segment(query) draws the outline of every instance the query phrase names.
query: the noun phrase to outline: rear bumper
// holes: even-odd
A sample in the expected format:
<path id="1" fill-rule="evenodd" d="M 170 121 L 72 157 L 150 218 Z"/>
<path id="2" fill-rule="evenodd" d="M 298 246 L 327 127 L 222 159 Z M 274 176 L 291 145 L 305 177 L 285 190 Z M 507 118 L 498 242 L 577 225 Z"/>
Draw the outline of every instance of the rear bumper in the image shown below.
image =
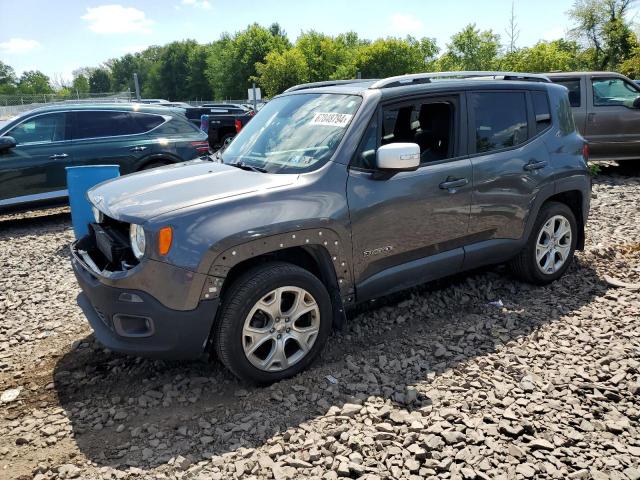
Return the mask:
<path id="1" fill-rule="evenodd" d="M 219 302 L 218 299 L 200 301 L 194 310 L 174 310 L 165 306 L 148 293 L 135 289 L 104 285 L 74 256 L 72 263 L 74 272 L 82 290 L 77 299 L 78 304 L 83 311 L 94 331 L 98 341 L 111 350 L 134 355 L 170 359 L 191 359 L 199 357 L 205 350 Z M 157 281 L 170 282 L 171 278 L 164 278 Z"/>

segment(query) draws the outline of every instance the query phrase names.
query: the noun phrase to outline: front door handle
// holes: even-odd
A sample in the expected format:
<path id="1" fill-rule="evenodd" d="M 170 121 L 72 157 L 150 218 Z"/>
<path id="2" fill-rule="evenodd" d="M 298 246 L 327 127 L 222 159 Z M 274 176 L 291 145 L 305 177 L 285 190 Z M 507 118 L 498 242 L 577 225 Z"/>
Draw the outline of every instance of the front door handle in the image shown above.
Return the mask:
<path id="1" fill-rule="evenodd" d="M 63 159 L 68 157 L 69 155 L 65 153 L 60 153 L 62 154 L 54 154 L 49 157 L 51 159 Z"/>
<path id="2" fill-rule="evenodd" d="M 531 161 L 523 166 L 524 170 L 528 171 L 532 171 L 541 169 L 547 166 L 549 162 L 545 161 Z"/>
<path id="3" fill-rule="evenodd" d="M 130 148 L 130 151 L 135 152 L 143 151 L 146 150 L 147 147 L 143 146 L 137 146 Z"/>
<path id="4" fill-rule="evenodd" d="M 439 188 L 449 190 L 450 193 L 455 193 L 455 189 L 464 186 L 468 184 L 468 178 L 453 178 L 449 177 L 447 180 L 439 184 Z"/>

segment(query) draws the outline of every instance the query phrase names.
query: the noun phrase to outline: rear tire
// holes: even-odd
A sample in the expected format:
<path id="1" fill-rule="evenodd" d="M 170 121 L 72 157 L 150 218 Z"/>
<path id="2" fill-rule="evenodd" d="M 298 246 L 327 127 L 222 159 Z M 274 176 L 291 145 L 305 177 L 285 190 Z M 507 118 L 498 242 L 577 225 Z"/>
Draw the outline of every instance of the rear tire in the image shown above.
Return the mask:
<path id="1" fill-rule="evenodd" d="M 332 322 L 332 310 L 330 297 L 323 283 L 310 272 L 292 264 L 281 262 L 270 262 L 254 268 L 239 277 L 223 295 L 220 315 L 214 329 L 213 345 L 218 358 L 237 378 L 258 384 L 267 384 L 294 376 L 309 366 L 321 351 L 330 333 Z"/>
<path id="2" fill-rule="evenodd" d="M 572 210 L 565 204 L 557 202 L 547 202 L 541 208 L 530 235 L 525 245 L 521 251 L 510 263 L 510 267 L 515 276 L 527 282 L 540 285 L 544 285 L 555 281 L 565 273 L 573 259 L 578 236 L 577 223 Z"/>
<path id="3" fill-rule="evenodd" d="M 159 160 L 161 161 L 154 161 L 147 164 L 141 167 L 139 171 L 149 170 L 151 169 L 160 167 L 165 166 L 170 164 L 170 162 Z"/>

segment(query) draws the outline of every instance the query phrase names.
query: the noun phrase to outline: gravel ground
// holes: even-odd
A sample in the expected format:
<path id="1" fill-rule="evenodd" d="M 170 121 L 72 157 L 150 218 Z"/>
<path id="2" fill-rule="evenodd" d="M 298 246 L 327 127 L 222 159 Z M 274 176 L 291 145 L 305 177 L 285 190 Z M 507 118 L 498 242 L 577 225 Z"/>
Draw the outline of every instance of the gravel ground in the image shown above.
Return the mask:
<path id="1" fill-rule="evenodd" d="M 530 478 L 640 479 L 640 295 L 640 269 L 640 174 L 608 166 L 596 180 L 586 247 L 563 279 L 547 287 L 534 287 L 514 281 L 499 267 L 432 284 L 379 302 L 353 315 L 343 332 L 334 334 L 316 366 L 295 378 L 260 390 L 237 382 L 216 362 L 171 363 L 128 357 L 104 350 L 94 339 L 74 300 L 78 291 L 70 266 L 67 246 L 72 238 L 68 210 L 0 217 L 0 412 L 0 478 L 186 478 L 190 479 L 405 478 L 497 479 Z M 608 276 L 625 283 L 613 287 Z"/>

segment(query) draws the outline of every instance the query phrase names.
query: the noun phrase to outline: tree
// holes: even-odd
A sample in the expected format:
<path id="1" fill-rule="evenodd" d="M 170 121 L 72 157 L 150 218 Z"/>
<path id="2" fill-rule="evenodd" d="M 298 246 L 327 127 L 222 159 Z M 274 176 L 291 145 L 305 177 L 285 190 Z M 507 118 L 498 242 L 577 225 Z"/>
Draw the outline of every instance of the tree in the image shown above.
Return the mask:
<path id="1" fill-rule="evenodd" d="M 520 32 L 518 25 L 516 21 L 515 10 L 515 1 L 512 1 L 511 12 L 508 28 L 504 31 L 506 32 L 508 41 L 507 48 L 508 53 L 513 53 L 516 49 L 516 43 L 519 38 Z"/>
<path id="2" fill-rule="evenodd" d="M 305 83 L 310 81 L 310 71 L 305 56 L 298 47 L 296 47 L 282 52 L 273 51 L 266 55 L 264 63 L 260 62 L 256 64 L 258 76 L 258 84 L 263 87 L 267 96 L 273 96 L 296 84 Z"/>
<path id="3" fill-rule="evenodd" d="M 356 55 L 355 64 L 356 70 L 360 72 L 363 78 L 381 78 L 390 76 L 429 71 L 433 69 L 433 61 L 438 50 L 433 39 L 424 38 L 418 41 L 410 36 L 405 39 L 393 38 L 379 39 L 359 49 Z"/>
<path id="4" fill-rule="evenodd" d="M 91 74 L 89 78 L 89 85 L 91 93 L 106 93 L 111 91 L 111 87 L 110 72 L 105 68 L 96 68 Z"/>
<path id="5" fill-rule="evenodd" d="M 209 81 L 206 75 L 207 64 L 207 60 L 211 49 L 210 45 L 195 45 L 188 54 L 187 67 L 187 81 L 186 90 L 183 95 L 183 99 L 208 99 L 213 98 L 212 91 Z"/>
<path id="6" fill-rule="evenodd" d="M 90 87 L 88 78 L 84 75 L 77 75 L 73 80 L 71 89 L 72 88 L 73 92 L 77 92 L 79 94 L 86 94 L 90 92 Z"/>
<path id="7" fill-rule="evenodd" d="M 49 77 L 40 71 L 35 70 L 31 71 L 27 71 L 23 73 L 18 81 L 18 92 L 25 94 L 46 94 L 53 93 L 53 90 L 51 86 Z"/>
<path id="8" fill-rule="evenodd" d="M 581 58 L 578 44 L 572 41 L 556 40 L 551 42 L 541 41 L 531 47 L 519 49 L 508 53 L 500 60 L 500 68 L 503 70 L 521 72 L 542 72 L 578 70 L 582 67 L 581 62 Z"/>
<path id="9" fill-rule="evenodd" d="M 498 62 L 498 56 L 500 48 L 499 35 L 495 34 L 490 30 L 482 31 L 476 28 L 475 24 L 469 24 L 461 31 L 453 35 L 445 53 L 438 61 L 438 69 L 446 71 L 485 70 L 494 70 Z"/>
<path id="10" fill-rule="evenodd" d="M 0 61 L 0 94 L 11 94 L 15 93 L 17 80 L 14 69 L 10 66 Z"/>
<path id="11" fill-rule="evenodd" d="M 251 25 L 246 29 L 233 35 L 224 34 L 219 41 L 214 43 L 207 61 L 207 70 L 206 74 L 217 98 L 246 98 L 248 89 L 257 75 L 256 64 L 264 61 L 267 55 L 272 51 L 282 52 L 290 47 L 290 43 L 283 35 L 279 26 L 275 24 L 269 29 L 262 27 L 256 23 Z"/>
<path id="12" fill-rule="evenodd" d="M 590 62 L 589 68 L 596 70 L 616 69 L 619 64 L 632 55 L 634 50 L 638 45 L 636 37 L 632 30 L 630 22 L 626 18 L 635 0 L 575 0 L 572 8 L 568 13 L 576 26 L 570 31 L 571 36 L 580 42 L 587 49 L 586 53 Z"/>

